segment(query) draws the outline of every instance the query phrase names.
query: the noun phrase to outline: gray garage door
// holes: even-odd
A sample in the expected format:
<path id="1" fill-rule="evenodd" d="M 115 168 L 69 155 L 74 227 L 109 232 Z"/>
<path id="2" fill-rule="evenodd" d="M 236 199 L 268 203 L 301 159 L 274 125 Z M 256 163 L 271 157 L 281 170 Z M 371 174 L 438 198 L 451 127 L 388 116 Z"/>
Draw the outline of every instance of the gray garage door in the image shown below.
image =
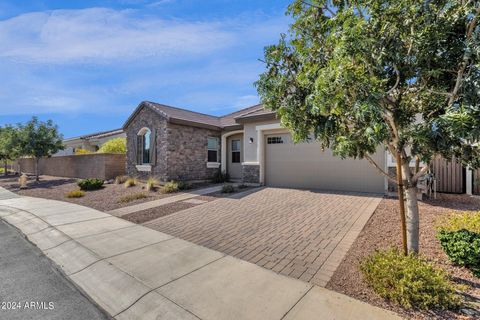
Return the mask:
<path id="1" fill-rule="evenodd" d="M 333 156 L 330 150 L 322 151 L 318 143 L 302 143 L 294 144 L 289 134 L 273 134 L 265 136 L 265 178 L 267 186 L 298 188 L 306 188 L 327 190 L 384 193 L 384 177 L 366 160 L 343 159 Z M 379 165 L 383 168 L 385 160 L 383 152 L 379 152 L 373 157 Z"/>

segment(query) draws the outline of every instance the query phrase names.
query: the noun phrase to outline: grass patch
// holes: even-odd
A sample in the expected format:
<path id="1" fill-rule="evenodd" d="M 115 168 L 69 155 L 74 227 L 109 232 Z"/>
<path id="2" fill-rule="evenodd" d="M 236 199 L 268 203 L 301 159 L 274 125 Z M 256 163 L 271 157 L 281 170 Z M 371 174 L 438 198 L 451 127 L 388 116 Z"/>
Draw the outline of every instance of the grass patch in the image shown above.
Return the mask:
<path id="1" fill-rule="evenodd" d="M 146 190 L 149 191 L 155 191 L 159 183 L 159 181 L 153 177 L 149 177 L 146 182 Z"/>
<path id="2" fill-rule="evenodd" d="M 138 181 L 134 178 L 129 177 L 124 183 L 124 187 L 127 188 L 131 187 L 136 186 L 137 182 Z"/>
<path id="3" fill-rule="evenodd" d="M 123 176 L 117 176 L 114 181 L 114 183 L 120 185 L 120 184 L 124 184 L 128 179 L 130 177 L 126 176 L 122 175 Z"/>
<path id="4" fill-rule="evenodd" d="M 66 197 L 69 198 L 80 198 L 85 196 L 85 192 L 80 190 L 74 190 L 65 194 Z"/>
<path id="5" fill-rule="evenodd" d="M 148 197 L 149 196 L 144 193 L 138 192 L 140 193 L 135 193 L 123 196 L 119 198 L 118 202 L 121 203 L 126 203 L 141 199 L 144 199 Z"/>
<path id="6" fill-rule="evenodd" d="M 461 304 L 461 300 L 459 296 L 456 292 L 457 286 L 450 281 L 446 272 L 425 259 L 411 254 L 406 256 L 395 249 L 385 251 L 379 251 L 366 258 L 361 264 L 361 269 L 366 281 L 373 289 L 378 294 L 382 297 L 391 301 L 395 302 L 408 309 L 412 308 L 425 309 L 437 308 L 440 309 L 457 309 Z"/>
<path id="7" fill-rule="evenodd" d="M 162 194 L 163 193 L 174 193 L 180 191 L 180 186 L 179 182 L 174 181 L 170 181 L 170 182 L 165 183 L 160 190 Z"/>

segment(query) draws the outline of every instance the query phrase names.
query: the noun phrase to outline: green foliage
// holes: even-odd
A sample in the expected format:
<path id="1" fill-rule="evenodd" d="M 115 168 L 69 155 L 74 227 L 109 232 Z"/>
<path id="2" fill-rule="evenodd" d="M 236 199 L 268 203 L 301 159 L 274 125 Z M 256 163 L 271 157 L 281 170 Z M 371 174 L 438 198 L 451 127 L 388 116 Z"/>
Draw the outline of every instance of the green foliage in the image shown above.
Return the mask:
<path id="1" fill-rule="evenodd" d="M 104 143 L 97 152 L 102 153 L 118 153 L 125 154 L 126 152 L 126 138 L 114 138 Z"/>
<path id="2" fill-rule="evenodd" d="M 87 154 L 91 154 L 94 152 L 85 149 L 79 148 L 77 149 L 75 149 L 75 155 L 82 155 Z"/>
<path id="3" fill-rule="evenodd" d="M 149 196 L 144 193 L 138 192 L 140 193 L 135 193 L 123 196 L 119 198 L 118 202 L 121 203 L 126 203 L 137 200 L 147 198 Z"/>
<path id="4" fill-rule="evenodd" d="M 452 262 L 457 265 L 463 266 L 468 268 L 478 277 L 480 277 L 480 211 L 473 212 L 454 213 L 450 215 L 439 224 L 438 228 L 437 236 L 444 251 Z"/>
<path id="5" fill-rule="evenodd" d="M 437 228 L 440 231 L 458 231 L 463 229 L 474 232 L 480 233 L 480 211 L 468 211 L 464 212 L 458 213 L 453 213 L 445 218 L 439 224 Z"/>
<path id="6" fill-rule="evenodd" d="M 221 183 L 228 182 L 230 179 L 229 174 L 225 172 L 217 171 L 213 177 L 212 180 L 213 183 Z"/>
<path id="7" fill-rule="evenodd" d="M 68 198 L 80 198 L 84 196 L 85 196 L 85 192 L 84 192 L 80 190 L 74 190 L 69 192 L 64 195 Z"/>
<path id="8" fill-rule="evenodd" d="M 178 181 L 177 183 L 178 185 L 178 189 L 181 190 L 179 191 L 188 190 L 192 188 L 192 184 L 182 181 Z"/>
<path id="9" fill-rule="evenodd" d="M 455 264 L 469 268 L 477 277 L 480 277 L 480 234 L 463 229 L 458 231 L 439 231 L 437 235 L 443 249 L 451 261 Z"/>
<path id="10" fill-rule="evenodd" d="M 0 128 L 0 161 L 5 162 L 3 161 L 15 160 L 20 154 L 19 134 L 18 129 L 8 125 Z"/>
<path id="11" fill-rule="evenodd" d="M 124 187 L 127 188 L 131 187 L 136 186 L 137 182 L 137 179 L 136 178 L 128 177 L 124 183 Z"/>
<path id="12" fill-rule="evenodd" d="M 117 184 L 123 184 L 127 181 L 129 177 L 127 176 L 117 176 L 115 179 L 114 183 Z"/>
<path id="13" fill-rule="evenodd" d="M 223 193 L 231 193 L 235 192 L 235 189 L 233 185 L 231 185 L 225 184 L 227 185 L 223 185 L 221 191 Z"/>
<path id="14" fill-rule="evenodd" d="M 156 188 L 159 183 L 158 180 L 153 177 L 149 177 L 146 182 L 146 190 L 149 191 L 155 191 Z"/>
<path id="15" fill-rule="evenodd" d="M 403 152 L 405 163 L 417 156 L 426 163 L 437 153 L 449 159 L 453 155 L 465 163 L 480 167 L 480 146 L 471 143 L 480 139 L 480 91 L 480 30 L 477 18 L 480 12 L 477 1 L 415 1 L 407 0 L 333 1 L 322 0 L 308 1 L 296 0 L 288 9 L 294 20 L 288 35 L 283 35 L 278 44 L 265 48 L 266 69 L 256 84 L 258 92 L 265 107 L 277 112 L 283 125 L 290 129 L 295 141 L 311 139 L 311 133 L 325 147 L 329 147 L 340 157 L 364 157 L 375 152 L 378 146 L 383 144 Z M 420 114 L 423 121 L 414 121 Z"/>
<path id="16" fill-rule="evenodd" d="M 427 309 L 431 308 L 448 309 L 453 309 L 459 307 L 461 302 L 460 297 L 455 293 L 456 289 L 455 285 L 449 280 L 445 271 L 433 265 L 434 264 L 412 254 L 406 256 L 395 249 L 376 252 L 361 262 L 361 270 L 367 282 L 373 289 L 378 294 L 382 297 L 398 303 L 406 308 L 414 308 Z"/>
<path id="17" fill-rule="evenodd" d="M 62 141 L 63 137 L 58 131 L 58 127 L 50 120 L 44 122 L 40 121 L 34 116 L 30 121 L 25 124 L 22 124 L 18 126 L 19 134 L 20 151 L 23 156 L 31 156 L 37 158 L 50 156 L 60 150 L 64 148 Z"/>
<path id="18" fill-rule="evenodd" d="M 97 190 L 103 188 L 104 180 L 95 178 L 89 178 L 91 179 L 87 179 L 79 180 L 77 183 L 81 190 L 86 191 L 90 191 Z"/>

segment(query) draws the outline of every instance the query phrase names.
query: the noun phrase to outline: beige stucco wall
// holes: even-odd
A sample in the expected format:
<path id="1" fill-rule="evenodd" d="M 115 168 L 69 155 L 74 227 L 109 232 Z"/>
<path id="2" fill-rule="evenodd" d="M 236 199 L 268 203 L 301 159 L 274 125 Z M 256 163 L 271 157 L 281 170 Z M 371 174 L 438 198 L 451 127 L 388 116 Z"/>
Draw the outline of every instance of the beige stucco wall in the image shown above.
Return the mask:
<path id="1" fill-rule="evenodd" d="M 262 125 L 275 124 L 280 122 L 277 119 L 272 121 L 265 121 L 261 122 L 249 123 L 244 125 L 244 144 L 243 142 L 244 150 L 244 154 L 243 161 L 248 163 L 251 162 L 257 162 L 259 161 L 257 153 L 258 143 L 258 134 L 256 128 L 257 126 Z M 253 143 L 249 142 L 250 138 L 253 138 Z"/>

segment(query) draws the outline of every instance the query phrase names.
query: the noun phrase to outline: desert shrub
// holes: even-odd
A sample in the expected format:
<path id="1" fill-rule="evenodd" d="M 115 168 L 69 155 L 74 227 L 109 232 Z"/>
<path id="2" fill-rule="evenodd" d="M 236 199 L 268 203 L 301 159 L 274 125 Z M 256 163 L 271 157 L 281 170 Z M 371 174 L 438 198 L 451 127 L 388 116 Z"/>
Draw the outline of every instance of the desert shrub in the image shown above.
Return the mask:
<path id="1" fill-rule="evenodd" d="M 166 183 L 162 186 L 161 191 L 163 193 L 174 193 L 180 191 L 179 184 L 179 182 L 173 181 L 173 180 L 171 181 Z"/>
<path id="2" fill-rule="evenodd" d="M 72 190 L 74 191 L 67 192 L 65 196 L 68 198 L 80 198 L 84 196 L 85 196 L 85 192 L 84 192 L 80 190 Z"/>
<path id="3" fill-rule="evenodd" d="M 104 180 L 95 178 L 90 178 L 92 179 L 87 179 L 79 180 L 77 183 L 81 190 L 86 191 L 90 191 L 97 190 L 102 188 L 104 183 Z"/>
<path id="4" fill-rule="evenodd" d="M 124 175 L 120 176 L 117 176 L 114 181 L 115 184 L 123 184 L 127 181 L 129 177 Z"/>
<path id="5" fill-rule="evenodd" d="M 452 309 L 457 308 L 460 304 L 460 298 L 456 293 L 456 287 L 449 279 L 446 272 L 442 269 L 437 267 L 432 263 L 422 258 L 412 254 L 405 256 L 396 249 L 384 251 L 378 251 L 373 254 L 361 262 L 361 270 L 367 282 L 373 289 L 378 294 L 382 297 L 398 303 L 406 308 L 412 308 L 427 309 L 431 308 L 448 309 Z"/>
<path id="6" fill-rule="evenodd" d="M 146 182 L 146 190 L 149 191 L 154 191 L 159 183 L 158 180 L 153 177 L 149 177 Z"/>
<path id="7" fill-rule="evenodd" d="M 249 186 L 245 184 L 242 184 L 238 185 L 238 188 L 241 189 L 245 189 L 249 187 Z"/>
<path id="8" fill-rule="evenodd" d="M 438 232 L 437 236 L 444 251 L 447 255 L 452 263 L 457 265 L 466 267 L 472 271 L 475 276 L 480 277 L 480 234 L 464 229 L 457 231 L 446 231 L 442 230 Z"/>
<path id="9" fill-rule="evenodd" d="M 135 186 L 137 184 L 137 180 L 134 178 L 129 177 L 129 179 L 128 177 L 124 183 L 125 188 L 127 188 Z"/>
<path id="10" fill-rule="evenodd" d="M 223 185 L 221 191 L 223 193 L 231 193 L 235 192 L 235 188 L 231 185 Z"/>
<path id="11" fill-rule="evenodd" d="M 191 183 L 189 183 L 182 181 L 178 181 L 177 183 L 178 185 L 178 189 L 181 190 L 188 190 L 193 188 L 191 187 L 193 187 Z"/>
<path id="12" fill-rule="evenodd" d="M 215 183 L 221 183 L 228 182 L 230 178 L 228 173 L 219 171 L 218 170 L 212 178 L 212 182 Z"/>
<path id="13" fill-rule="evenodd" d="M 437 226 L 437 237 L 444 251 L 452 263 L 469 268 L 475 276 L 480 277 L 480 211 L 475 212 L 469 212 L 455 213 L 450 215 Z"/>
<path id="14" fill-rule="evenodd" d="M 26 174 L 22 174 L 19 178 L 18 180 L 20 187 L 20 189 L 26 189 L 28 185 L 27 186 L 28 182 L 28 176 Z"/>
<path id="15" fill-rule="evenodd" d="M 126 203 L 137 200 L 147 198 L 148 196 L 144 193 L 138 192 L 140 193 L 135 193 L 123 196 L 119 198 L 118 202 L 121 203 Z"/>
<path id="16" fill-rule="evenodd" d="M 75 149 L 75 155 L 91 154 L 92 152 L 88 150 L 79 148 L 80 149 Z"/>
<path id="17" fill-rule="evenodd" d="M 125 154 L 126 152 L 126 138 L 115 138 L 106 142 L 101 146 L 97 152 L 100 153 L 118 153 Z"/>

